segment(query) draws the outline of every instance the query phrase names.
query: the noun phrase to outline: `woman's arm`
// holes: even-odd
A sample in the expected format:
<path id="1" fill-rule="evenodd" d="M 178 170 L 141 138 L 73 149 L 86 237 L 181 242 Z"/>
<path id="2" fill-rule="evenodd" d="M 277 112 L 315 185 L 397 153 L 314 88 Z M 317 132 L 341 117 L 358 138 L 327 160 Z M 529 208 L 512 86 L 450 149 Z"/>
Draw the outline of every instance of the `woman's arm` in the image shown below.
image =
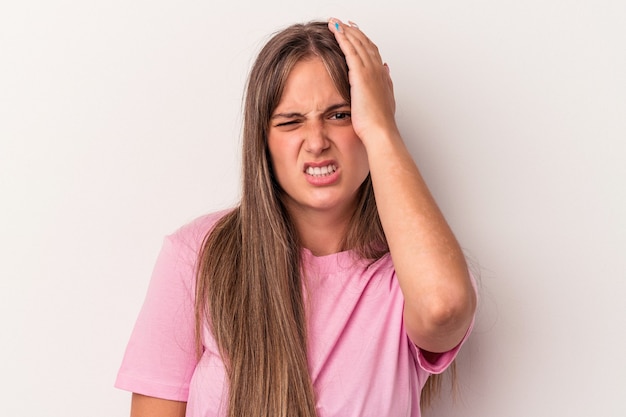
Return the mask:
<path id="1" fill-rule="evenodd" d="M 132 394 L 131 411 L 131 417 L 184 417 L 186 409 L 186 402 L 167 400 L 134 393 Z"/>
<path id="2" fill-rule="evenodd" d="M 474 314 L 476 298 L 462 250 L 434 200 L 402 139 L 395 121 L 395 102 L 392 83 L 387 65 L 383 63 L 376 46 L 355 26 L 342 24 L 332 19 L 329 24 L 346 56 L 351 86 L 351 108 L 353 128 L 366 147 L 370 169 L 378 210 L 388 243 L 396 272 L 405 300 L 404 320 L 408 335 L 417 346 L 429 352 L 442 352 L 452 349 L 460 342 L 467 330 Z"/>

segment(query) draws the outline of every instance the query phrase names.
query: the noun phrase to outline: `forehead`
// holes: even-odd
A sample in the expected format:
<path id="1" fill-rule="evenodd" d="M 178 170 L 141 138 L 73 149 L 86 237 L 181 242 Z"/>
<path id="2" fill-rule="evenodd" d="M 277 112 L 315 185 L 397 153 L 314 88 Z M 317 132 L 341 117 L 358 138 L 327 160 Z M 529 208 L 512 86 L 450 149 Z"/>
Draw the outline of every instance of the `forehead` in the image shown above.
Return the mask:
<path id="1" fill-rule="evenodd" d="M 296 63 L 291 70 L 286 80 L 282 95 L 277 108 L 288 106 L 309 106 L 329 101 L 335 102 L 342 99 L 341 95 L 337 89 L 323 61 L 318 56 L 313 56 L 301 60 Z"/>

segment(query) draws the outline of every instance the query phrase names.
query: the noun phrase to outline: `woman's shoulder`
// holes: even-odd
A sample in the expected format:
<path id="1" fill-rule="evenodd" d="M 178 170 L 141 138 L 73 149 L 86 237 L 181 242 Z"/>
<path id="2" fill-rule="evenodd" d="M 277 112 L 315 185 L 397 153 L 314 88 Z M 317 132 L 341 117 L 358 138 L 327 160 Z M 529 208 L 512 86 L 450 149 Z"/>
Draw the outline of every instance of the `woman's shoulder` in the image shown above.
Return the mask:
<path id="1" fill-rule="evenodd" d="M 219 220 L 230 212 L 234 210 L 234 208 L 228 208 L 202 215 L 197 217 L 183 225 L 167 236 L 167 238 L 192 247 L 196 247 L 203 243 L 206 236 Z"/>

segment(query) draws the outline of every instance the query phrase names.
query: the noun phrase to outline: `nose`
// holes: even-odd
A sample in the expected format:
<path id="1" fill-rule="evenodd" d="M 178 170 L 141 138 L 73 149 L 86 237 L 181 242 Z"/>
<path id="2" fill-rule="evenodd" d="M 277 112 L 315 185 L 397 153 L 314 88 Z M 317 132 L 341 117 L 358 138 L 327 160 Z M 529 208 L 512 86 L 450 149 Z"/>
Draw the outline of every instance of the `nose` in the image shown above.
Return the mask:
<path id="1" fill-rule="evenodd" d="M 311 123 L 305 133 L 304 143 L 305 149 L 308 152 L 316 155 L 321 153 L 329 147 L 329 142 L 326 130 L 322 121 L 318 121 L 314 123 Z"/>

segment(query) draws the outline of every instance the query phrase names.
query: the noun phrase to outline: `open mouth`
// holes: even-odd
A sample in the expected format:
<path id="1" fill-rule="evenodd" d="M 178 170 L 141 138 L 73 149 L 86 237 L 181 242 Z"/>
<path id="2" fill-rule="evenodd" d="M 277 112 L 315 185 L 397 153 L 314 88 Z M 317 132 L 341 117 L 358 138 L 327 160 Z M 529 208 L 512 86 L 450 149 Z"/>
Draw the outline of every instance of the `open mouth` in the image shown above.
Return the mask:
<path id="1" fill-rule="evenodd" d="M 334 173 L 337 169 L 337 167 L 333 164 L 326 165 L 328 166 L 314 167 L 310 166 L 305 170 L 306 174 L 316 177 L 321 177 L 330 175 Z"/>

